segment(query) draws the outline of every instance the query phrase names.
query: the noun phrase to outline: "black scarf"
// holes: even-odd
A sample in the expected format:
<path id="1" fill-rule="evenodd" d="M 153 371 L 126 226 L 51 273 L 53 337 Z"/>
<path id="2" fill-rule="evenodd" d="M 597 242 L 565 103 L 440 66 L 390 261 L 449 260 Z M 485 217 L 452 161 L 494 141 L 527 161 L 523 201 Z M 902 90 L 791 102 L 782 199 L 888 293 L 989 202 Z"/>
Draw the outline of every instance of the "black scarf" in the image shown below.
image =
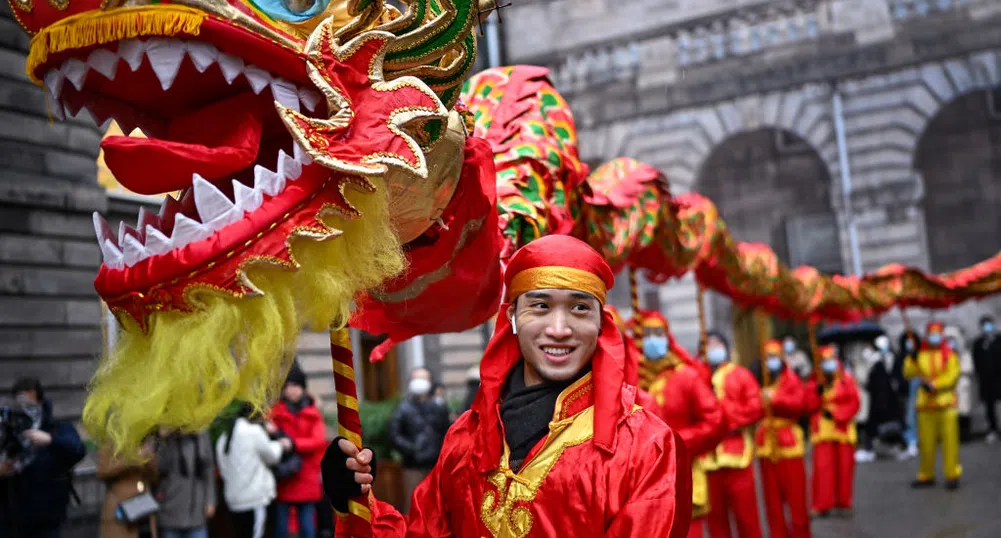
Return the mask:
<path id="1" fill-rule="evenodd" d="M 530 451 L 549 431 L 549 424 L 552 419 L 557 401 L 561 392 L 588 372 L 591 368 L 585 368 L 572 380 L 561 382 L 545 382 L 526 388 L 524 381 L 524 361 L 517 364 L 511 373 L 505 395 L 501 404 L 501 420 L 504 427 L 505 438 L 510 451 L 509 464 L 512 470 L 516 472 L 520 469 Z"/>

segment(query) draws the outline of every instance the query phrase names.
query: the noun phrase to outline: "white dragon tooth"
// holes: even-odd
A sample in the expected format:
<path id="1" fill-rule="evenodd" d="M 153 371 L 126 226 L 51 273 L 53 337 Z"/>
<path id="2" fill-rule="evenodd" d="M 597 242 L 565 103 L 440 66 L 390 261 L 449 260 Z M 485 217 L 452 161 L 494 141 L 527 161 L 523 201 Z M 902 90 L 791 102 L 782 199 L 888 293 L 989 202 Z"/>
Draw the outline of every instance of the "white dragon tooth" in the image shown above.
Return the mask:
<path id="1" fill-rule="evenodd" d="M 170 251 L 173 247 L 170 239 L 159 230 L 152 226 L 147 226 L 145 230 L 146 236 L 145 247 L 151 256 L 165 253 Z"/>
<path id="2" fill-rule="evenodd" d="M 110 226 L 101 214 L 95 211 L 93 214 L 93 222 L 98 243 L 103 246 L 105 240 L 110 240 L 117 246 L 115 235 Z"/>
<path id="3" fill-rule="evenodd" d="M 202 222 L 207 223 L 223 215 L 232 209 L 234 205 L 225 194 L 198 174 L 193 174 L 193 188 L 196 206 Z"/>
<path id="4" fill-rule="evenodd" d="M 217 62 L 218 60 L 219 65 L 226 82 L 231 84 L 236 77 L 238 75 L 244 70 L 244 62 L 241 58 L 225 53 L 220 53 Z"/>
<path id="5" fill-rule="evenodd" d="M 260 165 L 256 165 L 254 169 L 255 183 L 255 189 L 271 196 L 275 196 L 284 189 L 285 183 L 284 175 L 272 171 Z"/>
<path id="6" fill-rule="evenodd" d="M 110 80 L 114 80 L 119 58 L 118 55 L 104 48 L 97 48 L 89 56 L 87 62 L 89 66 L 103 75 Z"/>
<path id="7" fill-rule="evenodd" d="M 191 243 L 199 241 L 208 237 L 212 233 L 208 228 L 184 215 L 180 213 L 176 215 L 172 234 L 171 241 L 175 247 L 181 247 Z"/>
<path id="8" fill-rule="evenodd" d="M 237 210 L 243 212 L 252 212 L 259 208 L 263 202 L 263 193 L 255 189 L 246 186 L 234 179 L 232 181 Z"/>
<path id="9" fill-rule="evenodd" d="M 51 95 L 53 102 L 57 103 L 65 80 L 65 76 L 59 69 L 53 69 L 47 72 L 44 78 L 45 85 Z"/>
<path id="10" fill-rule="evenodd" d="M 145 48 L 145 43 L 137 39 L 127 39 L 119 43 L 118 54 L 129 66 L 132 72 L 137 71 L 141 65 Z"/>
<path id="11" fill-rule="evenodd" d="M 60 69 L 70 81 L 78 91 L 82 89 L 89 68 L 87 64 L 75 58 L 71 58 L 62 65 Z"/>
<path id="12" fill-rule="evenodd" d="M 293 154 L 297 162 L 307 166 L 311 164 L 312 160 L 306 152 L 302 148 L 299 143 L 294 141 L 293 144 Z"/>
<path id="13" fill-rule="evenodd" d="M 297 92 L 299 99 L 309 112 L 314 112 L 320 101 L 321 97 L 319 93 L 313 90 L 306 88 L 300 88 Z"/>
<path id="14" fill-rule="evenodd" d="M 283 175 L 288 180 L 297 180 L 302 173 L 301 164 L 282 150 L 279 150 L 279 153 L 276 170 Z"/>
<path id="15" fill-rule="evenodd" d="M 123 245 L 124 240 L 126 236 L 132 236 L 138 239 L 139 238 L 139 234 L 137 230 L 128 225 L 123 221 L 120 224 L 118 234 L 118 245 Z"/>
<path id="16" fill-rule="evenodd" d="M 159 80 L 164 91 L 168 90 L 173 84 L 185 55 L 184 45 L 175 40 L 156 38 L 147 41 L 146 54 L 156 75 Z"/>
<path id="17" fill-rule="evenodd" d="M 295 84 L 281 78 L 277 78 L 271 82 L 271 88 L 274 100 L 278 102 L 285 107 L 293 110 L 296 112 L 300 112 L 299 103 L 299 98 L 297 92 L 297 88 Z"/>
<path id="18" fill-rule="evenodd" d="M 144 206 L 139 209 L 138 215 L 137 228 L 140 234 L 144 234 L 147 227 L 151 225 L 154 227 L 160 226 L 161 222 L 160 218 L 154 213 Z"/>
<path id="19" fill-rule="evenodd" d="M 260 94 L 263 89 L 271 83 L 271 75 L 266 71 L 254 65 L 248 65 L 243 71 L 244 75 L 255 94 Z"/>
<path id="20" fill-rule="evenodd" d="M 123 259 L 125 266 L 130 267 L 142 260 L 149 257 L 149 253 L 140 241 L 135 237 L 128 234 L 125 238 L 122 249 L 123 253 Z"/>
<path id="21" fill-rule="evenodd" d="M 104 265 L 111 269 L 122 269 L 124 266 L 123 255 L 112 239 L 106 239 L 100 244 L 104 260 Z"/>
<path id="22" fill-rule="evenodd" d="M 186 44 L 187 51 L 190 58 L 195 67 L 200 73 L 204 73 L 216 60 L 219 55 L 218 49 L 213 45 L 209 43 L 197 41 L 188 41 Z"/>

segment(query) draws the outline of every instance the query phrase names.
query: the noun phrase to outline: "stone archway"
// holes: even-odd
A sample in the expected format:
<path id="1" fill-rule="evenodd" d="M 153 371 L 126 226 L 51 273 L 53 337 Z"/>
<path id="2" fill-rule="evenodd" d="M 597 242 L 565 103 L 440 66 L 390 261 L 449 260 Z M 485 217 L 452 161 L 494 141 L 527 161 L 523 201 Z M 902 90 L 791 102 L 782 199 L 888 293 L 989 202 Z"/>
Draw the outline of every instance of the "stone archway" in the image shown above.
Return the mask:
<path id="1" fill-rule="evenodd" d="M 919 140 L 914 158 L 914 167 L 923 177 L 924 191 L 923 207 L 925 215 L 929 256 L 932 271 L 939 273 L 951 271 L 972 265 L 1001 251 L 1001 184 L 998 180 L 1001 175 L 1001 85 L 991 90 L 980 90 L 960 96 L 944 107 L 933 117 Z"/>
<path id="2" fill-rule="evenodd" d="M 699 172 L 696 189 L 715 202 L 731 234 L 737 241 L 760 242 L 770 245 L 784 263 L 792 265 L 809 264 L 831 273 L 843 270 L 837 220 L 831 206 L 829 166 L 812 145 L 789 131 L 772 128 L 763 128 L 731 136 L 716 147 L 708 156 Z M 732 320 L 731 304 L 728 299 L 717 294 L 709 294 L 709 324 L 730 333 Z M 779 332 L 788 332 L 793 327 L 781 327 Z"/>

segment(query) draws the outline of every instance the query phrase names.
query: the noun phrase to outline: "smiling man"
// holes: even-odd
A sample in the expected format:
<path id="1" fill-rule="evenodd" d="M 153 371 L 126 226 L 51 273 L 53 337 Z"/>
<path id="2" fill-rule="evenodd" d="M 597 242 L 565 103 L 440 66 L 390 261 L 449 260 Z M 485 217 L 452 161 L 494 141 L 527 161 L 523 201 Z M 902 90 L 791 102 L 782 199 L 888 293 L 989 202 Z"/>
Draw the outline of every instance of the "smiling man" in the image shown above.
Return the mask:
<path id="1" fill-rule="evenodd" d="M 481 387 L 471 410 L 462 415 L 449 431 L 436 467 L 414 492 L 408 519 L 369 494 L 375 467 L 371 450 L 359 451 L 342 438 L 329 446 L 324 463 L 324 483 L 335 510 L 346 512 L 349 495 L 366 493 L 376 537 L 474 536 L 533 537 L 550 536 L 681 537 L 687 534 L 690 511 L 690 466 L 681 440 L 658 418 L 635 404 L 636 388 L 623 382 L 623 341 L 604 303 L 614 275 L 599 254 L 581 241 L 565 236 L 548 236 L 526 245 L 513 256 L 505 273 L 506 295 L 492 339 L 481 362 Z"/>

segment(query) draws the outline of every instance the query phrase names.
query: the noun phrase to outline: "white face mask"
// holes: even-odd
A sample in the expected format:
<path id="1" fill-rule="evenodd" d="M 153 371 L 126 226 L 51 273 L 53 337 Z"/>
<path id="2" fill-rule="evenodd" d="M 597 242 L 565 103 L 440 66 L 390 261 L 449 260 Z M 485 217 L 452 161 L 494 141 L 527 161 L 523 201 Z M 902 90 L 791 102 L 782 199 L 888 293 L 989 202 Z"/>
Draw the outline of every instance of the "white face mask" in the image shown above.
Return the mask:
<path id="1" fill-rule="evenodd" d="M 422 378 L 415 378 L 410 381 L 408 387 L 409 392 L 414 395 L 421 396 L 426 395 L 430 392 L 432 385 L 428 379 Z"/>

